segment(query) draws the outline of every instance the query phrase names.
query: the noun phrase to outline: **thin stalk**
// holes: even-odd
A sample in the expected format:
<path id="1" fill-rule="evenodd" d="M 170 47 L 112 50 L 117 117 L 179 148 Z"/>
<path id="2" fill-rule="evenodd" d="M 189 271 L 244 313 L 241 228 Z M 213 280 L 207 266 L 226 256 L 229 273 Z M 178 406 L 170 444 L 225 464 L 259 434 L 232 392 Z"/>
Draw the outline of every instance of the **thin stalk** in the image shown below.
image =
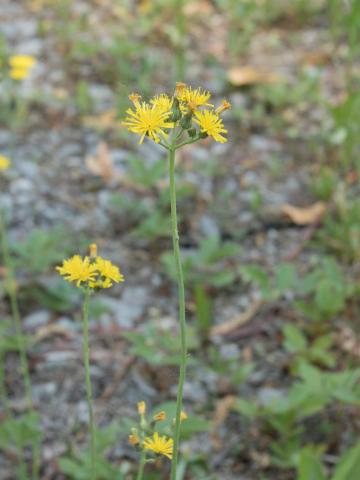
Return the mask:
<path id="1" fill-rule="evenodd" d="M 18 343 L 21 373 L 22 373 L 24 383 L 25 397 L 27 401 L 29 410 L 35 412 L 35 411 L 32 399 L 32 392 L 30 375 L 26 352 L 19 308 L 16 291 L 16 283 L 11 260 L 3 215 L 1 208 L 0 209 L 0 240 L 4 263 L 6 270 L 8 294 L 10 301 L 11 311 L 14 323 L 16 336 Z M 32 465 L 32 476 L 33 480 L 39 480 L 40 462 L 40 442 L 36 438 L 32 443 L 33 456 Z"/>
<path id="2" fill-rule="evenodd" d="M 86 387 L 86 393 L 89 416 L 90 440 L 90 449 L 91 471 L 90 480 L 96 480 L 95 467 L 95 431 L 94 420 L 93 405 L 92 390 L 90 372 L 90 364 L 89 341 L 89 304 L 90 294 L 89 290 L 86 290 L 84 295 L 83 310 L 83 360 L 85 369 Z"/>
<path id="3" fill-rule="evenodd" d="M 146 460 L 146 454 L 145 449 L 143 449 L 141 455 L 139 465 L 139 469 L 137 475 L 136 480 L 143 480 L 144 471 Z"/>
<path id="4" fill-rule="evenodd" d="M 185 379 L 186 370 L 187 352 L 186 327 L 185 310 L 185 293 L 183 275 L 180 252 L 177 222 L 176 190 L 175 177 L 175 152 L 176 148 L 173 142 L 169 152 L 169 172 L 170 190 L 171 212 L 172 237 L 173 245 L 173 249 L 176 266 L 178 289 L 179 315 L 180 329 L 181 351 L 179 377 L 177 397 L 176 408 L 173 454 L 171 466 L 171 471 L 170 480 L 176 480 L 176 474 L 180 434 L 182 405 L 183 397 L 183 390 Z"/>
<path id="5" fill-rule="evenodd" d="M 176 58 L 176 81 L 185 81 L 185 68 L 186 64 L 185 59 L 185 39 L 186 33 L 185 16 L 184 9 L 186 0 L 176 0 L 176 4 L 175 13 L 177 20 L 178 44 Z"/>

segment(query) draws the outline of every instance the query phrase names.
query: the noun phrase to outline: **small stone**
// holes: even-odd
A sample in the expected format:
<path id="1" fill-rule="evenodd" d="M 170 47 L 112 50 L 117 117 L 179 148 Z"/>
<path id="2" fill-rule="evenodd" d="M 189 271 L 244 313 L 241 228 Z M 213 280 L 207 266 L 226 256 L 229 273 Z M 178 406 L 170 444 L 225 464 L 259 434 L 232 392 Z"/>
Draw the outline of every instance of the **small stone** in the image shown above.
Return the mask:
<path id="1" fill-rule="evenodd" d="M 49 323 L 51 316 L 49 311 L 43 310 L 38 310 L 25 317 L 23 320 L 24 328 L 30 330 L 35 329 L 41 326 L 43 326 Z"/>

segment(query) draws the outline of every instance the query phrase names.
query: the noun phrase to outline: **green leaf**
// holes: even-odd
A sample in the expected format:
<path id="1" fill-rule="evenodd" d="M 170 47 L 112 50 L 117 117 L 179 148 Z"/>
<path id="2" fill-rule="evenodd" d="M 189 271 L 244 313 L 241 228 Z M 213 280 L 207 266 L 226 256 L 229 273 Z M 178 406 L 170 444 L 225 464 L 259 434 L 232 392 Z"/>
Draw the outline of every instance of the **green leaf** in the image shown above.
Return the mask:
<path id="1" fill-rule="evenodd" d="M 323 466 L 318 456 L 309 446 L 301 451 L 298 466 L 298 475 L 297 480 L 326 480 L 326 475 L 325 477 Z"/>
<path id="2" fill-rule="evenodd" d="M 291 324 L 287 324 L 283 327 L 284 341 L 284 346 L 288 352 L 294 353 L 298 352 L 302 352 L 306 350 L 308 343 L 306 338 L 304 334 L 295 326 Z"/>
<path id="3" fill-rule="evenodd" d="M 335 470 L 335 472 L 331 480 L 359 480 L 360 464 L 360 440 L 356 445 L 345 453 L 341 458 Z"/>

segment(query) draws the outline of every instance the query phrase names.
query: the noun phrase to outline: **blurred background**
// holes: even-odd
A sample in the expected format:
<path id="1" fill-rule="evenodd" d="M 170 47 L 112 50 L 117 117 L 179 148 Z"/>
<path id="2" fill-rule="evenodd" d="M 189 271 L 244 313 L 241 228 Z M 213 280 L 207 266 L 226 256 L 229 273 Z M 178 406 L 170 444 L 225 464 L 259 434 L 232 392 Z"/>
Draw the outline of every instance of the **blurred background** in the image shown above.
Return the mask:
<path id="1" fill-rule="evenodd" d="M 136 402 L 146 400 L 149 411 L 172 411 L 176 397 L 178 350 L 177 297 L 171 249 L 167 164 L 163 150 L 149 140 L 139 147 L 136 137 L 119 124 L 129 106 L 128 93 L 137 92 L 145 98 L 164 91 L 171 95 L 177 80 L 212 91 L 215 105 L 225 97 L 233 107 L 223 115 L 229 141 L 222 145 L 208 139 L 180 150 L 177 167 L 181 243 L 185 273 L 190 354 L 184 404 L 189 417 L 183 424 L 180 480 L 358 480 L 360 464 L 359 310 L 360 237 L 359 156 L 360 69 L 359 56 L 360 4 L 354 0 L 0 0 L 0 154 L 12 160 L 11 168 L 0 173 L 0 204 L 4 215 L 27 349 L 34 399 L 42 434 L 41 479 L 88 479 L 86 447 L 87 413 L 81 356 L 81 295 L 56 274 L 54 267 L 70 254 L 86 254 L 89 243 L 96 242 L 102 255 L 121 267 L 126 282 L 93 297 L 91 308 L 91 368 L 99 441 L 101 472 L 99 480 L 134 479 L 138 454 L 126 439 L 137 418 Z M 7 419 L 3 401 L 0 410 L 0 479 L 14 480 L 19 445 L 26 446 L 37 427 L 27 418 L 14 331 L 8 321 L 11 315 L 4 265 L 0 259 L 0 376 L 14 418 Z M 36 60 L 28 75 L 20 79 L 10 78 L 9 57 L 20 54 L 31 55 Z M 167 461 L 149 468 L 146 480 L 168 479 Z M 16 433 L 9 442 L 8 429 Z"/>

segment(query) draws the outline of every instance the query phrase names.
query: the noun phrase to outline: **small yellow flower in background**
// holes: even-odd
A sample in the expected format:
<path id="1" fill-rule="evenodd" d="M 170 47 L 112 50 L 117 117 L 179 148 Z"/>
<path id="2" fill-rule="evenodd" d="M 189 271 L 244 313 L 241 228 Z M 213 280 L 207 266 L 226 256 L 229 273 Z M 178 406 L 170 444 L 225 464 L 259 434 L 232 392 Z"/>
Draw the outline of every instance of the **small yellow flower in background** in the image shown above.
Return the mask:
<path id="1" fill-rule="evenodd" d="M 10 167 L 11 163 L 10 159 L 2 155 L 0 155 L 0 171 L 2 171 L 6 170 Z"/>
<path id="2" fill-rule="evenodd" d="M 185 420 L 189 417 L 188 416 L 185 411 L 181 411 L 180 418 L 181 421 Z"/>
<path id="3" fill-rule="evenodd" d="M 143 401 L 141 401 L 137 403 L 137 407 L 139 415 L 144 415 L 146 411 L 146 403 Z"/>
<path id="4" fill-rule="evenodd" d="M 81 283 L 88 283 L 96 280 L 97 272 L 97 266 L 90 263 L 90 258 L 88 257 L 82 258 L 78 255 L 76 255 L 71 258 L 63 261 L 63 265 L 60 267 L 56 267 L 56 269 L 67 281 L 72 282 L 76 282 L 76 286 L 81 286 Z"/>
<path id="5" fill-rule="evenodd" d="M 199 111 L 195 112 L 195 117 L 194 122 L 197 123 L 200 127 L 201 132 L 213 137 L 215 141 L 222 143 L 227 142 L 227 139 L 220 134 L 228 132 L 224 127 L 222 121 L 218 115 L 218 114 L 212 111 L 206 110 L 204 111 Z"/>
<path id="6" fill-rule="evenodd" d="M 14 55 L 9 58 L 10 71 L 9 74 L 10 77 L 15 80 L 21 80 L 26 78 L 29 76 L 31 68 L 33 67 L 36 62 L 35 57 L 28 55 Z"/>
<path id="7" fill-rule="evenodd" d="M 158 421 L 162 421 L 166 420 L 166 413 L 163 411 L 161 411 L 159 412 L 153 416 L 153 421 L 158 422 Z"/>
<path id="8" fill-rule="evenodd" d="M 207 102 L 211 99 L 211 93 L 207 91 L 201 89 L 200 87 L 196 89 L 192 89 L 192 87 L 185 86 L 181 93 L 176 97 L 193 111 L 200 107 L 204 106 L 213 107 L 213 105 Z"/>
<path id="9" fill-rule="evenodd" d="M 121 123 L 128 128 L 128 130 L 141 136 L 139 144 L 143 143 L 145 136 L 148 136 L 158 144 L 160 141 L 160 136 L 167 137 L 167 133 L 163 130 L 173 128 L 173 124 L 166 122 L 171 112 L 165 112 L 156 105 L 149 105 L 144 102 L 141 104 L 135 105 L 135 111 L 129 108 L 126 112 L 129 116 Z"/>
<path id="10" fill-rule="evenodd" d="M 165 436 L 161 436 L 155 431 L 152 437 L 146 437 L 144 441 L 143 446 L 145 449 L 150 450 L 157 454 L 163 455 L 171 460 L 173 451 L 173 439 Z"/>
<path id="11" fill-rule="evenodd" d="M 12 68 L 16 68 L 29 69 L 33 67 L 36 61 L 34 57 L 29 55 L 14 55 L 9 58 L 9 63 L 11 67 Z"/>
<path id="12" fill-rule="evenodd" d="M 181 411 L 180 416 L 180 422 L 181 422 L 187 419 L 188 417 L 188 416 L 185 411 Z M 176 420 L 174 417 L 173 422 L 174 425 L 176 421 Z"/>
<path id="13" fill-rule="evenodd" d="M 90 244 L 90 255 L 83 258 L 78 255 L 76 255 L 69 259 L 64 260 L 62 265 L 55 268 L 68 282 L 75 282 L 77 287 L 81 287 L 82 282 L 88 287 L 92 289 L 97 288 L 110 288 L 115 283 L 123 282 L 124 278 L 117 266 L 97 255 L 97 244 Z"/>

